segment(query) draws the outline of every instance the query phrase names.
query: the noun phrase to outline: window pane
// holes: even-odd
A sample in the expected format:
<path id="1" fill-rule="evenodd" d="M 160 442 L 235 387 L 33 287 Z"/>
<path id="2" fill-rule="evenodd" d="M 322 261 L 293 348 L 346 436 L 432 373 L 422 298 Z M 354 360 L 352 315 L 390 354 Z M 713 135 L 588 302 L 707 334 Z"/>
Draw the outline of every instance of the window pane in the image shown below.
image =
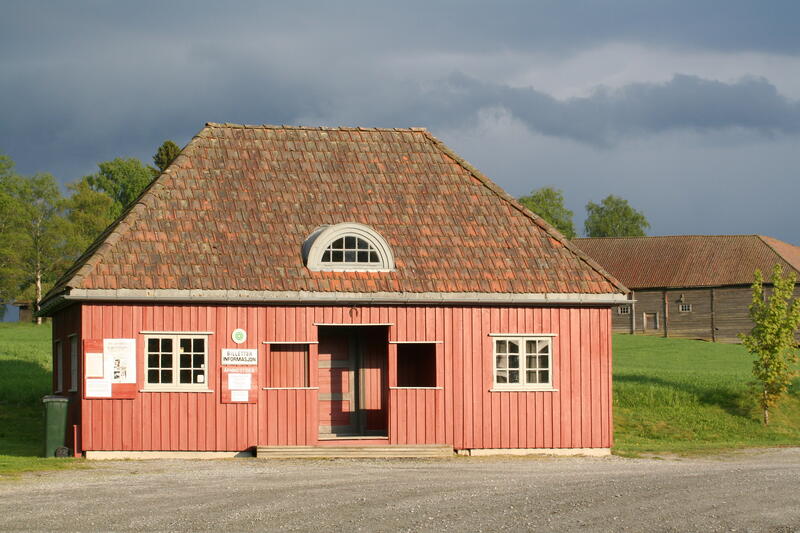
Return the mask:
<path id="1" fill-rule="evenodd" d="M 334 249 L 343 249 L 344 247 L 344 240 L 343 238 L 339 238 L 332 243 L 331 246 Z"/>
<path id="2" fill-rule="evenodd" d="M 334 251 L 332 254 L 332 262 L 337 262 L 339 263 L 343 262 L 343 252 L 341 251 Z"/>
<path id="3" fill-rule="evenodd" d="M 369 253 L 365 251 L 359 251 L 358 254 L 358 262 L 363 263 L 365 263 L 369 261 Z"/>
<path id="4" fill-rule="evenodd" d="M 172 365 L 172 354 L 162 354 L 161 357 L 161 367 L 171 367 Z"/>
<path id="5" fill-rule="evenodd" d="M 533 356 L 529 355 L 530 356 L 526 356 L 526 367 L 529 369 L 533 369 L 537 368 L 537 356 Z"/>
<path id="6" fill-rule="evenodd" d="M 508 367 L 511 368 L 519 368 L 519 356 L 515 355 L 509 355 L 508 358 Z"/>
<path id="7" fill-rule="evenodd" d="M 369 262 L 372 263 L 379 263 L 380 261 L 377 253 L 373 251 L 371 251 L 370 254 L 370 258 Z"/>
<path id="8" fill-rule="evenodd" d="M 148 366 L 151 367 L 158 367 L 159 358 L 159 354 L 149 354 L 148 357 Z"/>
<path id="9" fill-rule="evenodd" d="M 195 339 L 192 341 L 193 345 L 193 351 L 197 353 L 198 352 L 204 352 L 205 350 L 205 346 L 204 348 L 205 343 L 204 339 Z"/>
<path id="10" fill-rule="evenodd" d="M 549 341 L 540 341 L 539 352 L 539 353 L 544 354 L 549 354 L 550 345 Z"/>
<path id="11" fill-rule="evenodd" d="M 158 383 L 159 381 L 159 371 L 157 370 L 148 370 L 147 377 L 148 384 L 149 383 Z"/>
<path id="12" fill-rule="evenodd" d="M 542 370 L 540 371 L 539 372 L 539 383 L 548 383 L 549 381 L 549 372 L 546 370 Z"/>
<path id="13" fill-rule="evenodd" d="M 512 370 L 508 372 L 509 376 L 509 383 L 519 383 L 519 371 L 517 370 Z"/>
<path id="14" fill-rule="evenodd" d="M 148 351 L 153 352 L 158 351 L 159 349 L 159 341 L 158 339 L 154 339 L 150 338 L 152 339 L 148 339 Z"/>
<path id="15" fill-rule="evenodd" d="M 328 250 L 326 250 L 323 254 L 322 258 L 322 262 L 330 262 L 331 260 L 331 252 Z"/>
<path id="16" fill-rule="evenodd" d="M 497 342 L 496 340 L 496 352 L 499 353 L 507 353 L 507 342 L 502 340 L 498 340 Z"/>
<path id="17" fill-rule="evenodd" d="M 180 366 L 182 369 L 191 367 L 191 354 L 181 354 L 180 357 Z"/>
<path id="18" fill-rule="evenodd" d="M 502 369 L 507 368 L 508 364 L 508 360 L 507 362 L 508 357 L 505 355 L 499 355 L 497 356 L 496 357 L 496 366 L 498 369 Z"/>
<path id="19" fill-rule="evenodd" d="M 194 383 L 205 383 L 205 372 L 202 370 L 194 370 L 193 373 L 194 379 Z"/>
<path id="20" fill-rule="evenodd" d="M 496 382 L 499 383 L 506 383 L 508 382 L 507 375 L 508 375 L 507 371 L 497 371 L 496 376 Z"/>
<path id="21" fill-rule="evenodd" d="M 195 368 L 203 368 L 205 358 L 203 354 L 194 354 L 193 357 L 193 362 L 192 366 Z"/>
<path id="22" fill-rule="evenodd" d="M 346 251 L 345 254 L 345 262 L 356 262 L 356 252 L 354 251 Z"/>
<path id="23" fill-rule="evenodd" d="M 508 345 L 509 353 L 513 353 L 515 354 L 519 353 L 519 342 L 517 341 L 508 341 Z"/>
<path id="24" fill-rule="evenodd" d="M 357 241 L 357 246 L 359 250 L 367 250 L 369 247 L 368 243 L 364 240 L 359 238 Z"/>
<path id="25" fill-rule="evenodd" d="M 171 352 L 172 350 L 172 339 L 166 338 L 161 340 L 161 351 L 164 352 Z"/>
<path id="26" fill-rule="evenodd" d="M 527 374 L 527 383 L 532 384 L 538 383 L 537 382 L 537 373 L 536 371 L 532 371 L 528 370 L 526 374 Z"/>
<path id="27" fill-rule="evenodd" d="M 545 355 L 543 356 L 539 356 L 539 368 L 542 368 L 547 369 L 549 366 L 548 357 L 549 356 Z"/>
<path id="28" fill-rule="evenodd" d="M 526 343 L 526 353 L 530 354 L 536 352 L 536 341 L 532 340 L 527 340 Z"/>
<path id="29" fill-rule="evenodd" d="M 349 236 L 345 237 L 345 248 L 348 249 L 355 249 L 356 247 L 356 237 L 352 236 Z"/>
<path id="30" fill-rule="evenodd" d="M 191 384 L 192 382 L 192 374 L 191 370 L 180 370 L 180 383 L 183 384 Z"/>
<path id="31" fill-rule="evenodd" d="M 164 383 L 172 383 L 172 371 L 170 370 L 162 370 L 160 373 L 161 381 L 159 382 Z"/>
<path id="32" fill-rule="evenodd" d="M 191 339 L 189 339 L 183 338 L 185 339 L 180 339 L 179 345 L 180 347 L 180 351 L 183 352 L 190 352 L 191 350 Z"/>

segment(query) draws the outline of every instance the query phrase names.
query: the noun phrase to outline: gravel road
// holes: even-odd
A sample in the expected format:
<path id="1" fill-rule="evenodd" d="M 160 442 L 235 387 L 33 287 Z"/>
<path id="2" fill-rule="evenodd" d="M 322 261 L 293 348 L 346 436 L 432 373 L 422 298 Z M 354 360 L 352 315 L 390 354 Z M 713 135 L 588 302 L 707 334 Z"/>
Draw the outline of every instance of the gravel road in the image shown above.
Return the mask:
<path id="1" fill-rule="evenodd" d="M 722 456 L 685 459 L 568 458 L 482 458 L 366 460 L 275 460 L 241 459 L 197 461 L 163 460 L 96 462 L 91 469 L 26 475 L 20 480 L 0 482 L 0 530 L 123 531 L 159 530 L 272 531 L 495 531 L 502 530 L 567 531 L 800 531 L 800 448 L 749 451 Z"/>

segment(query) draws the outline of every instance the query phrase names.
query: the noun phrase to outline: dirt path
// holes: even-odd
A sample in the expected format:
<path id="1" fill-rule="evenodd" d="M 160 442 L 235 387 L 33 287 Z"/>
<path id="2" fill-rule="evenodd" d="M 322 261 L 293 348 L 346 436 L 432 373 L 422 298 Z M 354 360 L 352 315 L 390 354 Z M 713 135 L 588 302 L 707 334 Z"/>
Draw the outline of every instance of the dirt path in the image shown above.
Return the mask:
<path id="1" fill-rule="evenodd" d="M 125 531 L 135 530 L 402 531 L 495 531 L 499 530 L 592 531 L 800 531 L 800 448 L 753 451 L 718 457 L 667 460 L 608 458 L 459 458 L 440 460 L 398 460 L 264 461 L 253 459 L 198 461 L 153 460 L 97 463 L 93 469 L 28 475 L 23 480 L 0 483 L 0 530 Z"/>

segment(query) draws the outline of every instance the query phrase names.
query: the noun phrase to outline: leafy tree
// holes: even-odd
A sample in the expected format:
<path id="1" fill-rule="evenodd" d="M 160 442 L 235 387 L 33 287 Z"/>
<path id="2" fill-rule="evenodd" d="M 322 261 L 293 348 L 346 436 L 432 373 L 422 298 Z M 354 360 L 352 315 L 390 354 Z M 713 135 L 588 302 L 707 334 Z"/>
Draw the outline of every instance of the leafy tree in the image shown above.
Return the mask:
<path id="1" fill-rule="evenodd" d="M 651 226 L 642 212 L 631 207 L 627 200 L 616 196 L 610 195 L 597 204 L 590 202 L 586 205 L 587 216 L 584 226 L 586 237 L 612 237 L 645 236 L 645 230 Z"/>
<path id="2" fill-rule="evenodd" d="M 22 222 L 24 218 L 24 207 L 12 188 L 12 184 L 16 183 L 17 177 L 14 171 L 13 161 L 5 155 L 0 155 L 0 305 L 16 298 L 21 281 L 19 278 L 22 271 L 21 259 L 18 252 L 18 244 L 22 237 Z"/>
<path id="3" fill-rule="evenodd" d="M 153 157 L 153 161 L 157 168 L 162 172 L 170 165 L 180 152 L 180 148 L 171 140 L 166 140 L 158 149 L 156 153 Z"/>
<path id="4" fill-rule="evenodd" d="M 569 239 L 575 238 L 576 234 L 573 221 L 573 212 L 565 207 L 563 194 L 561 190 L 557 190 L 551 187 L 545 187 L 532 191 L 530 195 L 521 197 L 519 200 L 524 206 L 544 219 L 551 224 Z"/>
<path id="5" fill-rule="evenodd" d="M 116 159 L 98 164 L 99 172 L 82 178 L 92 190 L 104 193 L 112 199 L 111 216 L 115 218 L 120 215 L 125 208 L 136 199 L 152 180 L 157 173 L 156 169 L 146 166 L 139 160 L 135 158 L 116 158 Z"/>
<path id="6" fill-rule="evenodd" d="M 70 224 L 70 247 L 78 254 L 85 250 L 114 220 L 112 214 L 114 202 L 108 195 L 91 189 L 86 181 L 82 180 L 67 187 L 73 192 L 66 202 L 67 218 Z"/>
<path id="7" fill-rule="evenodd" d="M 739 334 L 743 344 L 755 358 L 753 364 L 753 374 L 758 384 L 757 399 L 763 413 L 764 424 L 769 425 L 769 411 L 776 405 L 787 390 L 798 373 L 793 369 L 799 358 L 795 345 L 795 334 L 800 324 L 800 301 L 793 298 L 796 277 L 794 272 L 783 278 L 781 265 L 775 265 L 772 275 L 773 290 L 771 296 L 765 298 L 762 273 L 756 269 L 752 300 L 749 310 L 754 326 L 749 334 Z"/>
<path id="8" fill-rule="evenodd" d="M 13 243 L 15 259 L 14 270 L 9 274 L 18 282 L 19 292 L 17 296 L 30 296 L 34 302 L 36 312 L 46 287 L 51 284 L 66 267 L 70 257 L 69 240 L 69 229 L 64 215 L 64 202 L 55 178 L 49 174 L 38 174 L 28 177 L 11 174 L 3 178 L 2 187 L 17 203 L 20 210 L 17 217 L 18 233 Z M 37 323 L 41 323 L 41 319 L 37 319 Z"/>

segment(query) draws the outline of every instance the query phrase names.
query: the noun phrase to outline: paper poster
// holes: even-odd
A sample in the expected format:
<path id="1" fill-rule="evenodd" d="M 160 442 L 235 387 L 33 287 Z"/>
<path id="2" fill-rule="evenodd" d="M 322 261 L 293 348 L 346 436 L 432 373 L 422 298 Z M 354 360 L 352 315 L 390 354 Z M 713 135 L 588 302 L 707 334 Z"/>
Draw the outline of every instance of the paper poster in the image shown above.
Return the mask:
<path id="1" fill-rule="evenodd" d="M 112 390 L 111 381 L 107 379 L 86 379 L 86 385 L 85 396 L 88 398 L 108 398 L 112 397 Z"/>
<path id="2" fill-rule="evenodd" d="M 251 388 L 252 378 L 252 374 L 248 373 L 229 373 L 228 376 L 228 389 L 232 391 L 243 390 L 247 391 Z"/>
<path id="3" fill-rule="evenodd" d="M 111 383 L 136 383 L 136 352 L 135 339 L 104 339 L 103 343 L 105 371 L 105 379 L 111 379 Z"/>
<path id="4" fill-rule="evenodd" d="M 231 402 L 249 402 L 249 390 L 231 390 Z"/>
<path id="5" fill-rule="evenodd" d="M 257 349 L 222 349 L 222 354 L 221 361 L 223 365 L 258 365 L 258 353 Z"/>
<path id="6" fill-rule="evenodd" d="M 86 353 L 85 357 L 86 361 L 86 378 L 104 378 L 104 358 L 102 353 Z"/>

